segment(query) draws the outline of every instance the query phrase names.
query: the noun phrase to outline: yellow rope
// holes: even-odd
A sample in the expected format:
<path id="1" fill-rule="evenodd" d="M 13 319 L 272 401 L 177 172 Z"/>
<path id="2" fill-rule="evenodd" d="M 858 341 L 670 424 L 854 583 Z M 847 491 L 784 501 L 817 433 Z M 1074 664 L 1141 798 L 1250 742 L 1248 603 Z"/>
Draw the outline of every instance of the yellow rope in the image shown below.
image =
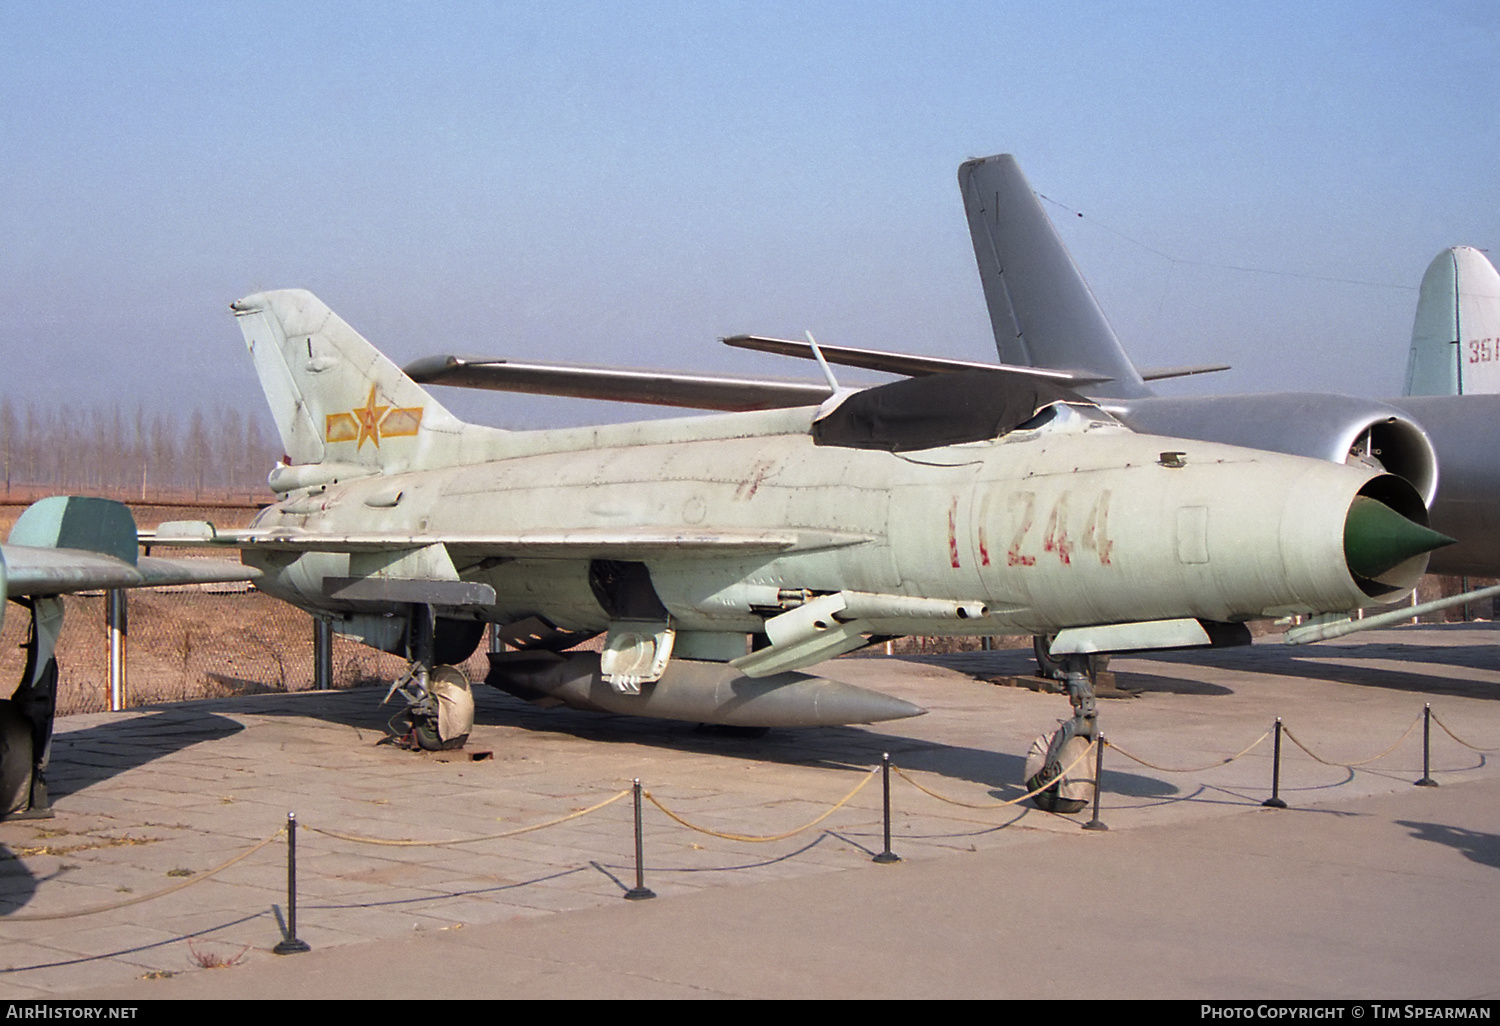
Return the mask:
<path id="1" fill-rule="evenodd" d="M 1434 711 L 1431 715 L 1433 719 L 1449 737 L 1461 745 L 1475 751 L 1482 752 L 1493 752 L 1500 749 L 1494 748 L 1484 748 L 1476 746 L 1460 738 L 1440 720 Z"/>
<path id="2" fill-rule="evenodd" d="M 156 892 L 116 902 L 71 912 L 32 914 L 13 914 L 0 916 L 0 922 L 34 922 L 67 919 L 111 911 L 141 903 L 173 893 L 212 877 L 238 863 L 273 842 L 285 832 L 284 827 L 269 837 L 215 868 Z"/>
<path id="3" fill-rule="evenodd" d="M 651 792 L 643 792 L 644 796 L 666 815 L 683 826 L 699 832 L 724 839 L 746 842 L 759 843 L 781 840 L 796 835 L 820 823 L 846 804 L 874 778 L 881 768 L 877 767 L 869 772 L 847 795 L 824 813 L 808 823 L 789 831 L 774 835 L 744 835 L 721 832 L 698 826 L 689 822 L 668 809 Z"/>
<path id="4" fill-rule="evenodd" d="M 1062 770 L 1058 776 L 1051 779 L 1041 786 L 1018 797 L 998 802 L 980 805 L 961 801 L 939 794 L 922 785 L 898 768 L 893 767 L 900 776 L 919 790 L 938 800 L 961 807 L 979 810 L 999 809 L 1017 804 L 1035 796 L 1058 784 L 1070 772 L 1088 757 L 1094 750 L 1097 742 L 1093 742 L 1068 766 Z"/>
<path id="5" fill-rule="evenodd" d="M 1234 755 L 1200 767 L 1179 769 L 1161 766 L 1148 762 L 1134 755 L 1122 748 L 1116 742 L 1109 742 L 1109 746 L 1123 755 L 1139 764 L 1162 772 L 1193 773 L 1203 772 L 1232 762 L 1248 753 L 1270 736 L 1271 731 L 1266 731 L 1247 747 Z"/>
<path id="6" fill-rule="evenodd" d="M 385 846 L 407 847 L 412 846 L 442 846 L 507 838 L 553 826 L 597 811 L 631 794 L 631 790 L 625 790 L 593 806 L 564 815 L 545 822 L 489 835 L 441 840 L 400 840 L 376 838 L 350 834 L 304 825 L 304 829 L 341 840 Z"/>
<path id="7" fill-rule="evenodd" d="M 1347 768 L 1354 768 L 1368 764 L 1378 760 L 1389 754 L 1411 735 L 1421 721 L 1419 716 L 1406 731 L 1393 744 L 1383 751 L 1367 759 L 1355 762 L 1339 762 L 1326 760 L 1317 755 L 1297 738 L 1288 727 L 1283 726 L 1283 731 L 1290 740 L 1316 761 L 1325 765 Z"/>
<path id="8" fill-rule="evenodd" d="M 60 913 L 0 915 L 0 922 L 35 922 L 75 918 L 125 908 L 171 894 L 211 878 L 261 850 L 286 832 L 284 828 L 217 867 L 156 892 L 86 909 Z M 632 794 L 626 789 L 590 807 L 537 824 L 488 835 L 440 840 L 396 840 L 353 835 L 303 824 L 303 829 L 341 840 L 387 846 L 443 846 L 507 838 L 557 825 L 598 811 Z M 879 766 L 869 771 L 851 791 L 821 815 L 800 827 L 775 835 L 748 835 L 718 831 L 698 826 L 671 811 L 649 791 L 642 793 L 665 815 L 688 829 L 724 839 L 754 843 L 772 842 L 785 839 L 815 827 L 852 800 L 880 772 Z M 947 797 L 923 785 L 898 767 L 892 767 L 898 775 L 927 795 L 945 803 L 976 810 L 995 809 L 1016 805 L 1057 785 L 1095 751 L 1098 742 L 1093 742 L 1055 778 L 1020 796 L 995 803 L 975 804 Z M 1358 762 L 1337 762 L 1321 758 L 1284 726 L 1287 737 L 1314 760 L 1325 765 L 1352 768 L 1365 765 L 1388 755 L 1412 734 L 1420 721 L 1420 716 L 1392 745 L 1376 755 Z M 1104 742 L 1137 763 L 1164 772 L 1200 772 L 1234 761 L 1255 748 L 1269 736 L 1269 730 L 1240 752 L 1205 766 L 1189 769 L 1173 769 L 1148 762 L 1110 742 Z M 1432 719 L 1456 742 L 1475 751 L 1488 752 L 1500 749 L 1476 747 L 1460 738 L 1433 713 Z"/>

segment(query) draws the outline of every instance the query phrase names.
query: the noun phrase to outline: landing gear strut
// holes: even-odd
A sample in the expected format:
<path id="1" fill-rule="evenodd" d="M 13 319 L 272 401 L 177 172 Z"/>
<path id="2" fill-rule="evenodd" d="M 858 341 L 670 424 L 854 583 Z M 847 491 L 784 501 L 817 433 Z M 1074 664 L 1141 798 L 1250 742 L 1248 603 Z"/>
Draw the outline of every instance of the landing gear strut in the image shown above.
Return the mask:
<path id="1" fill-rule="evenodd" d="M 1039 737 L 1033 744 L 1025 765 L 1026 787 L 1029 792 L 1054 780 L 1053 785 L 1033 796 L 1034 803 L 1046 812 L 1075 813 L 1084 809 L 1092 795 L 1094 781 L 1087 774 L 1088 766 L 1075 767 L 1072 774 L 1064 776 L 1063 771 L 1074 763 L 1098 737 L 1097 710 L 1092 678 L 1093 658 L 1087 654 L 1052 655 L 1048 649 L 1049 639 L 1038 637 L 1035 641 L 1039 664 L 1059 678 L 1067 693 L 1074 712 L 1072 719 L 1064 722 L 1050 737 Z"/>
<path id="2" fill-rule="evenodd" d="M 474 704 L 469 681 L 461 669 L 450 665 L 434 666 L 434 617 L 431 605 L 417 604 L 411 607 L 408 650 L 411 662 L 406 671 L 393 682 L 385 701 L 399 692 L 409 705 L 399 716 L 406 720 L 407 728 L 402 735 L 409 743 L 424 750 L 435 751 L 455 750 L 463 747 L 471 733 L 474 717 Z"/>
<path id="3" fill-rule="evenodd" d="M 31 628 L 26 643 L 27 657 L 22 680 L 10 699 L 0 702 L 0 819 L 49 818 L 53 816 L 44 775 L 49 759 L 56 703 L 58 668 L 53 652 L 63 618 L 63 601 L 55 596 L 16 600 L 31 609 Z"/>

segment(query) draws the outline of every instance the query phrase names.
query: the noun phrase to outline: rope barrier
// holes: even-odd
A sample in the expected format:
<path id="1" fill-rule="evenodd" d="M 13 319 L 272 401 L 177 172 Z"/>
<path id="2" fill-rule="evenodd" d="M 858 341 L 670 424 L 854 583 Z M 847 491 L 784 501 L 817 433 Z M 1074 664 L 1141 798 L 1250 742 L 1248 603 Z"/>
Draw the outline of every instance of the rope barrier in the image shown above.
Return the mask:
<path id="1" fill-rule="evenodd" d="M 348 842 L 395 847 L 440 847 L 514 837 L 587 816 L 632 795 L 628 788 L 588 807 L 535 824 L 481 836 L 433 840 L 368 837 L 302 824 L 303 829 Z M 0 915 L 0 922 L 40 922 L 75 918 L 118 910 L 171 894 L 214 877 L 256 853 L 287 833 L 285 826 L 238 855 L 209 870 L 155 892 L 71 912 Z M 749 843 L 766 843 L 787 839 L 817 826 L 847 804 L 881 772 L 881 765 L 870 770 L 847 794 L 816 818 L 791 830 L 769 835 L 740 834 L 712 829 L 693 823 L 671 810 L 651 792 L 641 791 L 662 813 L 685 828 L 716 838 Z M 1102 741 L 1091 742 L 1059 775 L 1017 797 L 984 804 L 963 801 L 934 791 L 897 766 L 892 769 L 920 792 L 947 804 L 974 810 L 1000 809 L 1014 806 L 1056 786 L 1097 750 Z M 1423 720 L 1420 715 L 1394 743 L 1375 755 L 1356 762 L 1343 762 L 1322 758 L 1283 725 L 1285 735 L 1312 759 L 1324 765 L 1350 769 L 1373 763 L 1390 754 L 1412 734 Z M 1180 768 L 1161 766 L 1141 758 L 1110 741 L 1108 745 L 1138 764 L 1160 772 L 1179 773 L 1201 772 L 1234 762 L 1256 748 L 1272 734 L 1268 730 L 1249 745 L 1232 755 L 1200 767 Z M 1457 743 L 1476 752 L 1494 752 L 1500 749 L 1480 747 L 1462 739 L 1432 712 L 1431 717 Z"/>
<path id="2" fill-rule="evenodd" d="M 593 813 L 630 795 L 630 789 L 618 793 L 605 800 L 585 809 L 575 811 L 548 821 L 503 832 L 481 836 L 440 840 L 408 840 L 376 838 L 350 834 L 301 824 L 302 829 L 346 841 L 392 847 L 445 846 L 464 843 L 479 842 L 516 836 L 555 825 Z"/>
<path id="3" fill-rule="evenodd" d="M 1325 765 L 1346 768 L 1354 768 L 1372 763 L 1389 754 L 1411 735 L 1422 721 L 1422 716 L 1415 719 L 1410 727 L 1390 746 L 1378 754 L 1367 759 L 1355 762 L 1340 762 L 1323 759 L 1297 738 L 1288 727 L 1283 726 L 1283 731 L 1290 740 L 1316 761 Z"/>
<path id="4" fill-rule="evenodd" d="M 69 912 L 57 913 L 11 914 L 2 916 L 4 922 L 36 922 L 66 919 L 112 911 L 149 901 L 178 891 L 208 879 L 229 868 L 270 844 L 285 833 L 285 828 L 281 828 L 269 837 L 229 860 L 210 870 L 156 892 L 120 901 Z"/>
<path id="5" fill-rule="evenodd" d="M 1272 734 L 1269 729 L 1248 746 L 1236 754 L 1200 767 L 1186 768 L 1179 769 L 1162 766 L 1146 761 L 1122 748 L 1114 741 L 1109 742 L 1109 746 L 1131 760 L 1143 766 L 1163 772 L 1182 773 L 1192 773 L 1201 772 L 1228 764 L 1246 755 Z"/>
<path id="6" fill-rule="evenodd" d="M 669 810 L 651 792 L 643 792 L 644 796 L 661 811 L 670 818 L 687 828 L 707 835 L 731 840 L 754 843 L 761 843 L 781 840 L 798 834 L 820 823 L 846 804 L 873 779 L 880 770 L 878 766 L 873 769 L 843 798 L 824 813 L 808 823 L 789 831 L 775 835 L 743 835 L 716 831 L 693 824 Z"/>
<path id="7" fill-rule="evenodd" d="M 1437 723 L 1446 734 L 1456 742 L 1465 747 L 1478 752 L 1491 752 L 1500 751 L 1500 748 L 1493 747 L 1487 748 L 1476 746 L 1460 738 L 1433 712 L 1431 715 L 1433 720 Z"/>
<path id="8" fill-rule="evenodd" d="M 1084 751 L 1055 777 L 1033 790 L 1012 799 L 982 805 L 964 802 L 938 794 L 913 779 L 898 767 L 893 767 L 902 778 L 924 793 L 938 800 L 961 807 L 979 810 L 998 809 L 1015 805 L 1039 794 L 1060 783 L 1064 777 L 1094 752 L 1097 742 L 1091 742 Z"/>

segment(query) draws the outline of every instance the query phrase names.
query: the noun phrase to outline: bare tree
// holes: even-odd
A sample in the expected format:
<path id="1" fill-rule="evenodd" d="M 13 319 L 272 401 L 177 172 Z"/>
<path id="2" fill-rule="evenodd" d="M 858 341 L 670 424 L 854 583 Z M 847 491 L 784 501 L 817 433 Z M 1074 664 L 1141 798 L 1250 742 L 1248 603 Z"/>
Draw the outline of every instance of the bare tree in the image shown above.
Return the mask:
<path id="1" fill-rule="evenodd" d="M 13 468 L 13 461 L 19 442 L 19 425 L 13 405 L 9 397 L 0 398 L 0 458 L 3 458 L 4 485 L 6 497 L 10 496 Z"/>
<path id="2" fill-rule="evenodd" d="M 128 483 L 132 492 L 137 478 L 140 484 L 140 498 L 144 501 L 147 493 L 149 462 L 149 427 L 143 405 L 138 403 L 135 415 L 134 437 L 131 454 L 131 479 Z"/>
<path id="3" fill-rule="evenodd" d="M 141 501 L 190 489 L 197 498 L 262 493 L 266 474 L 277 458 L 278 446 L 258 416 L 229 408 L 215 408 L 211 414 L 195 408 L 188 417 L 185 431 L 181 418 L 171 411 L 150 413 L 140 404 L 131 416 L 118 403 L 87 408 L 40 404 L 28 399 L 23 407 L 8 397 L 0 397 L 0 471 L 7 496 L 18 486 L 136 497 Z"/>
<path id="4" fill-rule="evenodd" d="M 212 441 L 206 421 L 201 408 L 195 408 L 191 416 L 186 447 L 190 477 L 196 498 L 202 498 L 204 491 L 209 468 L 212 462 Z"/>
<path id="5" fill-rule="evenodd" d="M 173 426 L 166 415 L 159 412 L 153 416 L 151 424 L 150 461 L 154 478 L 154 487 L 159 491 L 175 486 L 177 482 L 177 447 L 174 437 Z"/>

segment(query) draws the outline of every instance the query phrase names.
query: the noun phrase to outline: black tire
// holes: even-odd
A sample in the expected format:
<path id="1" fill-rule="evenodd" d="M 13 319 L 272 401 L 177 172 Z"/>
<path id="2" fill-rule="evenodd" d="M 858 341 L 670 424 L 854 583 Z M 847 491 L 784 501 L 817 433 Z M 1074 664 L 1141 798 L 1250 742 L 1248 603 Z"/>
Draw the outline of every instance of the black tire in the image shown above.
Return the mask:
<path id="1" fill-rule="evenodd" d="M 1058 762 L 1050 774 L 1043 756 L 1051 754 L 1051 747 L 1058 737 L 1055 732 L 1050 738 L 1038 738 L 1027 756 L 1025 789 L 1029 792 L 1041 787 L 1046 788 L 1031 797 L 1034 804 L 1043 811 L 1059 814 L 1072 814 L 1082 811 L 1092 799 L 1092 779 L 1080 773 L 1072 778 L 1065 774 L 1064 769 L 1072 768 L 1088 744 L 1086 739 L 1076 736 L 1065 739 L 1056 755 Z M 1073 784 L 1086 784 L 1091 788 L 1084 798 L 1074 797 L 1078 791 L 1072 790 Z M 1061 791 L 1066 785 L 1072 793 L 1068 798 L 1061 795 Z"/>
<path id="2" fill-rule="evenodd" d="M 1050 644 L 1056 635 L 1033 635 L 1033 652 L 1039 671 L 1038 675 L 1050 680 L 1059 679 L 1062 671 L 1060 662 L 1050 655 Z"/>
<path id="3" fill-rule="evenodd" d="M 1038 808 L 1049 813 L 1062 814 L 1075 814 L 1083 810 L 1089 803 L 1085 800 L 1061 798 L 1058 793 L 1059 785 L 1055 785 L 1033 796 L 1032 800 Z M 1043 782 L 1036 776 L 1026 782 L 1026 790 L 1032 790 Z"/>
<path id="4" fill-rule="evenodd" d="M 468 740 L 469 734 L 464 734 L 444 741 L 439 736 L 436 724 L 432 721 L 424 718 L 412 721 L 413 735 L 421 749 L 429 751 L 449 751 L 461 749 Z"/>
<path id="5" fill-rule="evenodd" d="M 482 621 L 439 617 L 434 621 L 433 662 L 437 664 L 462 664 L 470 658 L 483 640 L 487 625 Z"/>
<path id="6" fill-rule="evenodd" d="M 435 725 L 426 719 L 413 722 L 413 736 L 421 749 L 429 751 L 450 751 L 462 748 L 470 735 L 466 734 L 445 741 L 440 738 Z"/>

